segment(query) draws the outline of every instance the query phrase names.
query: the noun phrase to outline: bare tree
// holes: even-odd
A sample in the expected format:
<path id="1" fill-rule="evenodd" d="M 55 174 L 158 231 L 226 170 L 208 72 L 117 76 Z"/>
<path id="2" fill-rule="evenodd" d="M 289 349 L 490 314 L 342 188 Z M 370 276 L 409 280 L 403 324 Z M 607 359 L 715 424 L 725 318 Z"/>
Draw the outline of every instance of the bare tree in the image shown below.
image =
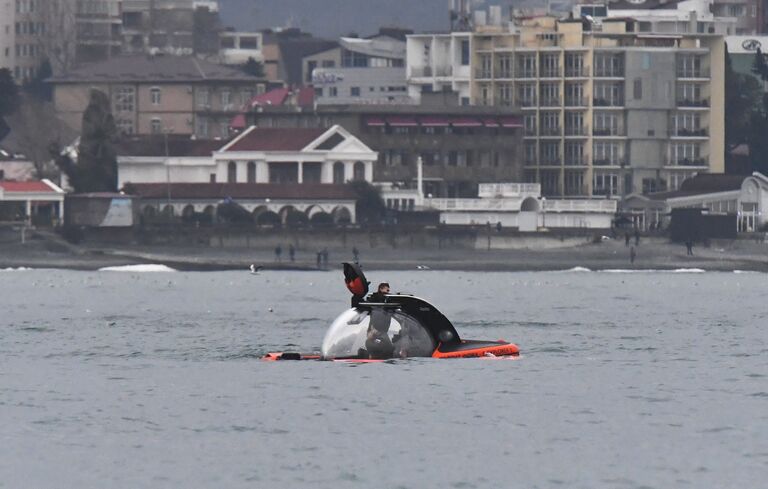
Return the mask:
<path id="1" fill-rule="evenodd" d="M 34 164 L 38 179 L 55 177 L 58 173 L 52 156 L 62 148 L 72 143 L 76 137 L 76 133 L 57 117 L 52 103 L 23 93 L 18 110 L 11 116 L 5 117 L 11 129 L 11 139 L 15 150 L 25 155 Z"/>
<path id="2" fill-rule="evenodd" d="M 44 24 L 46 30 L 42 38 L 42 47 L 46 56 L 50 61 L 55 74 L 66 73 L 74 66 L 76 57 L 76 48 L 78 37 L 76 17 L 76 0 L 47 0 L 39 3 L 41 20 Z"/>

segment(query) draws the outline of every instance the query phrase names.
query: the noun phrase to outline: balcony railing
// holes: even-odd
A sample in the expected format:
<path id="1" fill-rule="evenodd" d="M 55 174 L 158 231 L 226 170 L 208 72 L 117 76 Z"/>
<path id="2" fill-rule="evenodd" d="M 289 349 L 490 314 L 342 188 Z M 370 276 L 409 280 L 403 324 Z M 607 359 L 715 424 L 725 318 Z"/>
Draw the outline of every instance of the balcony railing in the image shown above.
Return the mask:
<path id="1" fill-rule="evenodd" d="M 540 132 L 541 136 L 559 136 L 562 134 L 561 129 L 560 127 L 541 127 Z"/>
<path id="2" fill-rule="evenodd" d="M 543 97 L 542 96 L 540 105 L 543 107 L 556 107 L 560 106 L 560 98 L 558 97 Z"/>
<path id="3" fill-rule="evenodd" d="M 543 68 L 540 75 L 543 78 L 558 78 L 561 76 L 559 67 L 553 67 L 551 68 Z"/>
<path id="4" fill-rule="evenodd" d="M 566 126 L 565 129 L 565 135 L 568 136 L 585 136 L 587 132 L 586 127 L 584 126 Z"/>
<path id="5" fill-rule="evenodd" d="M 537 131 L 535 127 L 531 128 L 525 128 L 524 135 L 527 136 L 535 136 L 537 135 Z"/>
<path id="6" fill-rule="evenodd" d="M 584 78 L 588 77 L 589 69 L 586 67 L 565 67 L 565 78 Z"/>
<path id="7" fill-rule="evenodd" d="M 593 128 L 593 136 L 624 136 L 623 130 L 617 127 L 612 128 Z"/>
<path id="8" fill-rule="evenodd" d="M 559 166 L 561 165 L 561 161 L 560 157 L 547 157 L 543 156 L 540 160 L 540 165 L 543 166 Z"/>
<path id="9" fill-rule="evenodd" d="M 710 74 L 709 69 L 703 68 L 677 68 L 677 78 L 709 78 Z"/>
<path id="10" fill-rule="evenodd" d="M 429 77 L 433 76 L 433 71 L 431 67 L 427 66 L 423 67 L 411 67 L 411 77 Z"/>
<path id="11" fill-rule="evenodd" d="M 491 184 L 478 184 L 478 195 L 482 198 L 496 198 L 500 197 L 511 198 L 517 198 L 531 196 L 538 196 L 540 193 L 540 184 L 532 183 L 495 183 Z"/>
<path id="12" fill-rule="evenodd" d="M 536 101 L 535 96 L 534 98 L 530 98 L 518 99 L 518 104 L 522 107 L 535 107 L 536 105 Z"/>
<path id="13" fill-rule="evenodd" d="M 709 107 L 709 99 L 703 99 L 696 100 L 686 99 L 681 99 L 677 100 L 677 107 L 700 107 L 705 108 Z"/>
<path id="14" fill-rule="evenodd" d="M 706 158 L 673 158 L 670 162 L 670 166 L 700 167 L 708 166 L 708 162 Z"/>
<path id="15" fill-rule="evenodd" d="M 534 69 L 518 69 L 515 75 L 516 78 L 535 78 L 536 76 L 536 70 Z"/>
<path id="16" fill-rule="evenodd" d="M 565 97 L 565 107 L 584 107 L 588 106 L 588 102 L 587 98 L 583 97 Z"/>
<path id="17" fill-rule="evenodd" d="M 443 77 L 452 76 L 453 71 L 451 66 L 443 66 L 434 68 L 427 66 L 423 67 L 411 67 L 411 77 Z"/>
<path id="18" fill-rule="evenodd" d="M 623 107 L 624 103 L 623 99 L 619 98 L 615 99 L 611 99 L 597 98 L 597 97 L 593 99 L 593 106 L 598 107 Z"/>
<path id="19" fill-rule="evenodd" d="M 676 137 L 708 137 L 708 130 L 705 128 L 694 129 L 678 128 L 677 130 L 673 130 L 671 136 Z"/>
<path id="20" fill-rule="evenodd" d="M 574 155 L 570 156 L 565 156 L 565 166 L 582 166 L 586 165 L 586 158 L 582 155 Z"/>
<path id="21" fill-rule="evenodd" d="M 624 77 L 624 72 L 623 68 L 595 68 L 594 77 L 601 78 L 619 78 Z"/>
<path id="22" fill-rule="evenodd" d="M 492 70 L 490 69 L 478 68 L 480 69 L 476 69 L 475 73 L 475 77 L 478 79 L 491 79 L 492 77 Z"/>
<path id="23" fill-rule="evenodd" d="M 496 78 L 509 79 L 513 78 L 514 77 L 514 73 L 512 69 L 497 69 L 496 74 Z"/>
<path id="24" fill-rule="evenodd" d="M 617 200 L 601 199 L 588 200 L 582 199 L 575 200 L 557 199 L 547 199 L 544 203 L 543 207 L 548 212 L 596 212 L 615 213 L 617 209 Z"/>
<path id="25" fill-rule="evenodd" d="M 593 166 L 624 166 L 624 160 L 620 158 L 594 158 L 593 161 Z"/>

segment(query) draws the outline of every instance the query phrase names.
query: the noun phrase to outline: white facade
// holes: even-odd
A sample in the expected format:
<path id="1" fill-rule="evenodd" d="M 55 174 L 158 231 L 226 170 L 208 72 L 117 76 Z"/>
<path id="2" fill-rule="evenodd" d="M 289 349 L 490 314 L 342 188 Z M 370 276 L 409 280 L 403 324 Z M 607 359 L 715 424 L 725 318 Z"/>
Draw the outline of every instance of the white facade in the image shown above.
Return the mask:
<path id="1" fill-rule="evenodd" d="M 438 92 L 447 88 L 459 94 L 459 99 L 462 105 L 469 105 L 471 97 L 470 86 L 471 64 L 471 32 L 453 32 L 446 34 L 427 34 L 411 35 L 407 37 L 406 74 L 408 81 L 408 94 L 413 99 L 419 102 L 423 89 Z"/>
<path id="2" fill-rule="evenodd" d="M 363 179 L 369 182 L 373 181 L 373 165 L 379 155 L 337 124 L 299 150 L 283 151 L 268 150 L 260 151 L 233 151 L 235 147 L 257 129 L 252 127 L 208 157 L 118 156 L 118 188 L 128 183 L 275 183 L 276 177 L 270 173 L 279 171 L 281 166 L 289 165 L 297 171 L 294 183 L 303 184 L 306 173 L 303 166 L 320 165 L 320 181 L 312 183 L 337 184 L 357 179 Z M 330 150 L 316 148 L 335 135 L 341 141 Z"/>
<path id="3" fill-rule="evenodd" d="M 263 62 L 264 57 L 262 52 L 263 40 L 262 34 L 257 32 L 228 32 L 223 32 L 219 35 L 220 43 L 219 60 L 222 64 L 235 65 L 240 65 L 246 63 L 251 58 L 259 62 Z"/>

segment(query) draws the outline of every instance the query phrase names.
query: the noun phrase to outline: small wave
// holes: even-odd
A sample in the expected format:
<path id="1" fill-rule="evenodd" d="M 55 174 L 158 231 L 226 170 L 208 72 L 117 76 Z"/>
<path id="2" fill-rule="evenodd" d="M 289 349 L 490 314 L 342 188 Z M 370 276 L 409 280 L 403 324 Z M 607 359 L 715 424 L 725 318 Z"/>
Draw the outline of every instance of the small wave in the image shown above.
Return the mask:
<path id="1" fill-rule="evenodd" d="M 176 272 L 176 270 L 165 265 L 159 264 L 141 264 L 139 265 L 131 265 L 119 266 L 105 267 L 98 270 L 100 271 L 123 272 Z"/>
<path id="2" fill-rule="evenodd" d="M 681 268 L 679 269 L 675 269 L 671 271 L 674 273 L 704 273 L 707 271 L 706 270 L 699 268 Z"/>
<path id="3" fill-rule="evenodd" d="M 34 269 L 27 267 L 16 267 L 18 268 L 8 267 L 10 268 L 0 269 L 0 272 L 4 271 L 5 272 L 25 271 L 30 271 Z"/>
<path id="4" fill-rule="evenodd" d="M 757 274 L 761 272 L 749 270 L 734 270 L 733 273 L 738 274 Z"/>
<path id="5" fill-rule="evenodd" d="M 588 268 L 579 266 L 577 266 L 570 269 L 564 270 L 562 271 L 564 272 L 592 272 L 592 270 Z"/>

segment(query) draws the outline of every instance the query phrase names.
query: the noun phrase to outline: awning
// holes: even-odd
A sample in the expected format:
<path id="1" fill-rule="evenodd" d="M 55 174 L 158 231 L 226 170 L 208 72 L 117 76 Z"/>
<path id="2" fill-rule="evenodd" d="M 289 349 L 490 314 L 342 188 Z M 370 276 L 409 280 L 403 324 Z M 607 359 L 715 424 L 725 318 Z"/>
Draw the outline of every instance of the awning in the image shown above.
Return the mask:
<path id="1" fill-rule="evenodd" d="M 422 117 L 420 120 L 422 126 L 429 127 L 445 127 L 449 126 L 450 121 L 444 117 L 437 117 L 434 116 L 430 117 Z"/>
<path id="2" fill-rule="evenodd" d="M 387 123 L 391 126 L 398 127 L 414 127 L 418 126 L 418 121 L 412 117 L 397 116 L 393 117 L 387 117 L 386 119 Z"/>
<path id="3" fill-rule="evenodd" d="M 500 125 L 498 121 L 494 119 L 483 119 L 483 125 L 486 127 L 499 127 Z"/>
<path id="4" fill-rule="evenodd" d="M 524 127 L 524 126 L 520 118 L 512 117 L 504 117 L 500 120 L 502 127 L 508 128 L 520 128 Z"/>
<path id="5" fill-rule="evenodd" d="M 380 127 L 385 126 L 385 122 L 383 118 L 379 117 L 368 117 L 364 120 L 367 126 Z"/>
<path id="6" fill-rule="evenodd" d="M 483 125 L 478 119 L 470 118 L 454 118 L 451 120 L 451 124 L 455 127 L 480 127 Z"/>

